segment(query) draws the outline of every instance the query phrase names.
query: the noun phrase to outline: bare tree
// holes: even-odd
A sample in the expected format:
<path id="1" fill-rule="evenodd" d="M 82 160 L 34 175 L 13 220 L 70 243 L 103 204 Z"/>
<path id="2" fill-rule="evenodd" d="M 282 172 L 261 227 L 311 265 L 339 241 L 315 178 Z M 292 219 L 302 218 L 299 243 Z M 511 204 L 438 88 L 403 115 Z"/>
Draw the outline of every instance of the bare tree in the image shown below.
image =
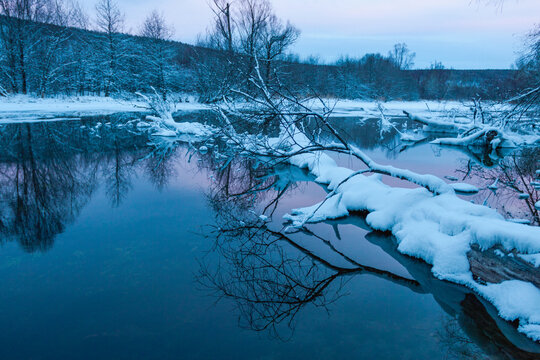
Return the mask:
<path id="1" fill-rule="evenodd" d="M 73 26 L 87 31 L 90 27 L 90 20 L 86 11 L 83 7 L 80 2 L 76 1 L 72 1 L 70 4 L 71 8 L 71 26 Z"/>
<path id="2" fill-rule="evenodd" d="M 407 44 L 403 43 L 394 44 L 394 48 L 389 52 L 389 57 L 399 69 L 404 70 L 408 70 L 414 66 L 414 60 L 416 56 L 416 53 L 409 51 Z"/>
<path id="3" fill-rule="evenodd" d="M 63 69 L 71 64 L 70 53 L 63 51 L 72 34 L 69 28 L 73 23 L 73 19 L 74 11 L 70 4 L 67 4 L 60 1 L 55 1 L 51 6 L 49 20 L 50 24 L 57 25 L 54 27 L 39 27 L 39 43 L 36 47 L 37 57 L 40 60 L 33 63 L 35 67 L 34 72 L 37 82 L 36 87 L 40 96 L 44 97 L 51 85 L 62 80 L 66 74 Z"/>
<path id="4" fill-rule="evenodd" d="M 515 112 L 519 115 L 519 118 L 531 111 L 532 119 L 540 113 L 540 23 L 528 34 L 526 41 L 527 50 L 518 60 L 517 64 L 519 69 L 525 78 L 528 84 L 527 88 L 518 96 L 510 100 L 516 104 Z"/>
<path id="5" fill-rule="evenodd" d="M 119 59 L 121 56 L 119 33 L 123 30 L 124 22 L 124 15 L 120 10 L 115 0 L 100 0 L 96 6 L 96 25 L 98 30 L 104 33 L 104 39 L 102 39 L 102 49 L 103 62 L 105 66 L 104 75 L 104 88 L 105 96 L 109 96 L 115 85 L 119 63 Z"/>
<path id="6" fill-rule="evenodd" d="M 274 61 L 284 54 L 287 48 L 296 42 L 300 34 L 300 31 L 288 22 L 285 25 L 276 15 L 271 15 L 268 19 L 266 25 L 263 30 L 262 43 L 262 54 L 261 58 L 265 61 L 266 65 L 265 74 L 267 82 L 271 80 L 271 74 Z"/>
<path id="7" fill-rule="evenodd" d="M 265 29 L 272 14 L 272 10 L 270 2 L 267 0 L 240 0 L 236 13 L 236 20 L 240 48 L 242 52 L 250 57 L 253 57 L 257 55 L 262 46 L 261 40 Z"/>
<path id="8" fill-rule="evenodd" d="M 140 31 L 141 36 L 148 38 L 150 42 L 144 48 L 143 52 L 145 61 L 152 79 L 151 84 L 160 92 L 164 99 L 166 99 L 169 78 L 175 54 L 170 41 L 174 33 L 172 26 L 168 25 L 165 20 L 163 15 L 155 10 L 148 15 L 143 24 Z"/>
<path id="9" fill-rule="evenodd" d="M 221 84 L 238 80 L 242 81 L 247 87 L 251 86 L 249 78 L 255 68 L 255 57 L 264 63 L 265 81 L 270 81 L 276 69 L 276 65 L 280 57 L 284 56 L 285 52 L 297 39 L 300 31 L 289 23 L 285 23 L 274 14 L 269 0 L 239 0 L 233 3 L 222 0 L 214 0 L 211 5 L 214 15 L 214 23 L 200 44 L 213 48 L 226 51 L 225 58 L 215 64 L 206 64 L 202 66 L 199 78 L 205 81 L 200 87 L 205 88 L 204 83 Z M 239 72 L 245 75 L 239 78 L 230 74 Z M 219 79 L 212 77 L 208 78 L 208 74 L 220 75 Z"/>
<path id="10" fill-rule="evenodd" d="M 77 25 L 75 20 L 76 8 L 80 6 L 75 2 L 69 2 L 62 0 L 1 0 L 0 5 L 0 35 L 0 42 L 2 46 L 2 54 L 0 58 L 0 72 L 6 80 L 10 92 L 17 93 L 26 93 L 34 91 L 44 96 L 53 84 L 62 80 L 68 75 L 64 68 L 74 62 L 70 59 L 71 53 L 67 50 L 69 40 L 73 31 L 67 27 Z"/>
<path id="11" fill-rule="evenodd" d="M 231 11 L 231 3 L 227 0 L 212 0 L 210 7 L 215 16 L 214 17 L 214 23 L 207 35 L 207 45 L 215 49 L 226 50 L 230 52 L 234 52 L 234 43 L 233 45 L 234 37 L 235 25 L 233 22 Z"/>
<path id="12" fill-rule="evenodd" d="M 11 89 L 14 93 L 20 92 L 24 94 L 28 92 L 28 70 L 30 54 L 34 48 L 34 44 L 39 41 L 39 35 L 33 31 L 35 23 L 49 23 L 55 3 L 49 0 L 0 0 L 0 38 L 7 56 L 7 67 L 4 71 L 8 78 L 10 83 Z"/>

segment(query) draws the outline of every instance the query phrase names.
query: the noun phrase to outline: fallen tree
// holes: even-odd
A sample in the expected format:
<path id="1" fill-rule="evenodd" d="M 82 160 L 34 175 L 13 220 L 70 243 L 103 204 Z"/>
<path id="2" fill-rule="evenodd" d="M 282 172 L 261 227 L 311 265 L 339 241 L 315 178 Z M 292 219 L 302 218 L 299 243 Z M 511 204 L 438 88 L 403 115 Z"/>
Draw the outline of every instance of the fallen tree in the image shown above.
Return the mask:
<path id="1" fill-rule="evenodd" d="M 307 170 L 319 183 L 327 186 L 329 193 L 321 202 L 311 207 L 293 210 L 286 218 L 289 222 L 289 230 L 301 229 L 309 224 L 348 216 L 352 212 L 365 212 L 367 224 L 373 229 L 392 233 L 396 238 L 398 252 L 420 259 L 431 265 L 432 274 L 439 279 L 465 286 L 495 306 L 503 319 L 516 322 L 519 331 L 536 341 L 540 341 L 540 289 L 522 272 L 504 280 L 493 278 L 482 279 L 471 272 L 470 253 L 476 249 L 481 254 L 489 249 L 501 248 L 508 254 L 535 259 L 540 256 L 540 228 L 509 222 L 494 210 L 458 198 L 452 186 L 434 175 L 416 173 L 411 171 L 377 163 L 364 152 L 347 142 L 330 122 L 331 108 L 323 103 L 322 112 L 315 111 L 284 88 L 268 86 L 256 66 L 254 76 L 249 78 L 253 92 L 248 93 L 234 89 L 230 89 L 252 106 L 247 112 L 245 106 L 239 108 L 226 101 L 215 109 L 224 123 L 214 136 L 227 142 L 234 149 L 230 154 L 257 157 L 272 165 L 287 163 Z M 464 136 L 460 141 L 467 143 L 483 138 L 494 149 L 502 145 L 502 133 L 483 126 L 475 133 Z M 365 168 L 354 170 L 338 166 L 329 154 L 346 154 L 360 161 Z M 383 183 L 381 175 L 408 181 L 420 187 L 414 189 L 391 187 Z M 245 122 L 260 128 L 274 129 L 274 134 L 252 133 L 245 131 Z M 475 270 L 485 266 L 484 274 L 489 274 L 490 262 L 475 261 Z M 532 263 L 524 262 L 524 266 L 533 267 Z"/>

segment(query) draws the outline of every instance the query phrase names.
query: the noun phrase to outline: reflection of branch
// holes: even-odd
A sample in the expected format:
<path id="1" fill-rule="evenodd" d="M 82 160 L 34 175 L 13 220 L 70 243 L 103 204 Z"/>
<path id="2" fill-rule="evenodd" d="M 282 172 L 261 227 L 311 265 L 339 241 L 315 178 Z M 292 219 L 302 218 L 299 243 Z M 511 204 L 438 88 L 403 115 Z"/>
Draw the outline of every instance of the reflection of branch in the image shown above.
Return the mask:
<path id="1" fill-rule="evenodd" d="M 335 253 L 347 260 L 351 267 L 338 266 L 332 261 L 317 255 L 288 236 L 278 231 L 269 230 L 265 225 L 253 224 L 227 228 L 218 228 L 217 234 L 216 248 L 226 262 L 227 266 L 220 265 L 215 271 L 210 271 L 207 266 L 202 265 L 198 277 L 199 283 L 219 297 L 233 298 L 240 312 L 241 319 L 250 328 L 257 331 L 270 329 L 274 335 L 280 336 L 278 326 L 284 322 L 293 331 L 295 317 L 305 305 L 312 304 L 325 308 L 341 297 L 340 293 L 346 276 L 365 273 L 381 277 L 414 290 L 420 289 L 416 281 L 401 277 L 390 272 L 359 264 L 334 248 L 329 248 Z M 334 291 L 329 288 L 339 279 L 340 283 Z"/>
<path id="2" fill-rule="evenodd" d="M 301 246 L 290 238 L 282 233 L 269 230 L 273 235 L 280 238 L 307 255 L 322 263 L 326 266 L 342 273 L 369 273 L 378 277 L 390 280 L 395 283 L 406 287 L 416 292 L 422 293 L 423 292 L 420 285 L 417 281 L 400 276 L 389 271 L 379 269 L 361 264 L 344 253 L 336 249 L 331 242 L 306 229 L 300 230 L 301 231 L 306 234 L 314 237 L 321 241 L 334 253 L 338 255 L 351 264 L 354 268 L 345 268 L 334 265 Z"/>
<path id="3" fill-rule="evenodd" d="M 536 148 L 524 148 L 501 160 L 500 159 L 497 168 L 486 168 L 481 165 L 469 162 L 466 169 L 458 170 L 460 172 L 465 173 L 465 176 L 476 177 L 488 185 L 492 184 L 498 179 L 499 188 L 496 193 L 488 192 L 489 197 L 496 201 L 495 205 L 514 217 L 517 215 L 516 211 L 524 211 L 530 221 L 534 225 L 540 225 L 540 219 L 538 210 L 534 206 L 535 202 L 540 200 L 540 193 L 531 183 L 535 182 L 536 174 L 536 170 L 540 161 L 540 156 Z M 519 197 L 526 194 L 526 198 Z M 482 192 L 479 196 L 485 196 Z"/>
<path id="4" fill-rule="evenodd" d="M 293 332 L 298 313 L 308 304 L 326 308 L 343 296 L 344 284 L 354 275 L 369 274 L 408 288 L 418 293 L 431 293 L 437 301 L 448 313 L 474 323 L 463 330 L 484 348 L 495 344 L 509 354 L 519 353 L 518 349 L 507 339 L 508 333 L 501 333 L 496 324 L 481 327 L 476 321 L 479 316 L 467 313 L 462 298 L 471 292 L 463 287 L 434 278 L 429 265 L 398 252 L 393 238 L 389 234 L 371 233 L 366 236 L 367 240 L 378 246 L 405 267 L 414 279 L 403 277 L 389 271 L 360 264 L 352 255 L 340 250 L 333 242 L 304 227 L 296 229 L 292 232 L 273 229 L 266 219 L 260 219 L 254 209 L 261 207 L 268 210 L 267 200 L 275 210 L 287 190 L 294 186 L 294 181 L 289 182 L 292 186 L 279 187 L 279 192 L 264 185 L 267 180 L 278 184 L 282 179 L 276 179 L 275 169 L 269 168 L 263 170 L 268 173 L 255 175 L 252 162 L 231 159 L 228 165 L 230 172 L 225 168 L 218 168 L 215 187 L 209 199 L 215 211 L 217 227 L 206 235 L 215 239 L 213 250 L 219 257 L 219 264 L 213 267 L 202 261 L 197 281 L 219 299 L 227 298 L 237 306 L 240 325 L 256 331 L 267 331 L 274 336 L 287 337 L 284 327 Z M 337 229 L 337 224 L 352 224 L 363 227 L 356 217 L 350 216 L 343 219 L 325 222 Z M 230 194 L 229 188 L 243 189 L 242 193 Z M 480 336 L 476 333 L 479 329 L 487 334 Z M 246 187 L 239 185 L 245 177 Z"/>
<path id="5" fill-rule="evenodd" d="M 220 255 L 222 261 L 215 270 L 210 270 L 209 265 L 202 264 L 197 278 L 199 283 L 218 297 L 233 299 L 240 312 L 240 323 L 249 328 L 258 331 L 269 330 L 274 336 L 280 336 L 280 324 L 285 324 L 293 332 L 295 317 L 305 305 L 311 304 L 325 308 L 341 297 L 340 292 L 347 277 L 354 274 L 371 274 L 407 287 L 415 291 L 422 291 L 418 282 L 408 279 L 387 271 L 363 265 L 333 247 L 331 243 L 304 229 L 305 233 L 324 243 L 329 251 L 347 262 L 350 266 L 337 265 L 334 256 L 319 256 L 283 232 L 271 230 L 251 211 L 244 199 L 253 199 L 254 194 L 268 193 L 268 186 L 260 186 L 271 178 L 267 176 L 254 177 L 252 168 L 249 162 L 237 162 L 233 160 L 228 165 L 229 170 L 237 164 L 248 165 L 242 170 L 228 171 L 222 167 L 216 177 L 218 186 L 209 198 L 212 206 L 216 211 L 218 227 L 211 233 L 216 239 L 214 248 Z M 275 193 L 264 207 L 276 209 L 279 201 L 290 187 L 286 186 Z M 243 191 L 231 195 L 230 187 L 237 187 L 236 182 L 246 179 L 259 179 L 254 182 L 248 181 Z"/>

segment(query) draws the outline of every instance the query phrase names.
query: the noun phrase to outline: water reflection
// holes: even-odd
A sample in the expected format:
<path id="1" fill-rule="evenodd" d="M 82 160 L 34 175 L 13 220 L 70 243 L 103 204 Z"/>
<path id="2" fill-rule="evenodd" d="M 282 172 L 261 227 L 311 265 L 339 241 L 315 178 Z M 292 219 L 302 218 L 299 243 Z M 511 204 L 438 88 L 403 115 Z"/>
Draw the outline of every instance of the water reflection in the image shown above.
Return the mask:
<path id="1" fill-rule="evenodd" d="M 27 252 L 48 250 L 53 244 L 54 238 L 76 219 L 82 209 L 90 200 L 98 185 L 96 173 L 100 172 L 104 174 L 106 188 L 112 204 L 118 205 L 129 189 L 129 179 L 136 161 L 141 155 L 139 151 L 145 144 L 145 137 L 133 133 L 134 126 L 126 125 L 124 119 L 107 119 L 118 123 L 91 121 L 47 124 L 41 123 L 16 125 L 12 124 L 0 127 L 0 231 L 2 241 L 18 241 Z"/>
<path id="2" fill-rule="evenodd" d="M 499 160 L 496 167 L 487 167 L 480 163 L 467 162 L 460 171 L 463 175 L 464 180 L 471 179 L 480 185 L 484 190 L 472 199 L 478 203 L 485 204 L 498 209 L 503 214 L 512 219 L 527 220 L 530 224 L 540 226 L 539 210 L 534 206 L 540 199 L 540 191 L 536 171 L 540 166 L 540 150 L 536 147 L 527 147 L 513 152 L 507 156 Z"/>
<path id="3" fill-rule="evenodd" d="M 371 232 L 360 215 L 324 223 L 333 229 L 329 235 L 315 226 L 305 231 L 288 232 L 281 222 L 281 210 L 291 208 L 284 200 L 297 192 L 309 194 L 315 186 L 304 188 L 314 180 L 301 170 L 284 166 L 271 166 L 263 160 L 229 155 L 225 144 L 208 144 L 211 151 L 198 155 L 195 147 L 168 139 L 149 139 L 145 133 L 138 130 L 132 115 L 119 115 L 105 118 L 68 122 L 9 125 L 0 128 L 0 232 L 3 241 L 16 241 L 28 252 L 50 250 L 56 236 L 77 218 L 99 187 L 103 187 L 111 205 L 120 206 L 132 187 L 133 177 L 142 172 L 157 189 L 164 189 L 177 174 L 176 165 L 187 152 L 211 180 L 207 198 L 215 217 L 215 226 L 206 229 L 205 235 L 214 240 L 212 252 L 202 259 L 197 279 L 200 285 L 219 297 L 226 297 L 236 304 L 241 326 L 252 330 L 266 332 L 283 339 L 293 336 L 300 313 L 311 305 L 327 310 L 346 295 L 348 282 L 355 277 L 366 274 L 384 279 L 416 293 L 431 294 L 450 317 L 438 334 L 440 341 L 456 358 L 482 358 L 483 354 L 500 359 L 533 359 L 540 351 L 538 344 L 533 343 L 517 332 L 514 326 L 501 320 L 493 307 L 465 289 L 433 278 L 428 265 L 397 253 L 393 238 L 387 234 Z M 539 162 L 537 150 L 525 150 L 504 159 L 501 154 L 494 164 L 486 167 L 481 155 L 464 168 L 464 178 L 477 177 L 489 184 L 499 178 L 499 195 L 509 192 L 508 201 L 516 198 L 517 193 L 528 193 L 530 203 L 538 202 L 538 191 L 529 187 Z M 382 262 L 379 266 L 367 265 L 336 245 L 345 226 L 353 226 L 363 231 L 357 242 L 367 242 L 381 249 L 384 254 L 406 269 L 406 274 L 397 272 Z M 382 142 L 371 132 L 380 133 L 377 122 L 366 122 L 366 127 L 344 123 L 342 125 L 362 148 L 383 147 L 388 158 L 406 151 L 393 133 L 388 133 Z M 538 223 L 538 213 L 531 212 L 531 218 Z M 508 204 L 504 196 L 497 196 L 501 203 Z"/>
<path id="4" fill-rule="evenodd" d="M 282 188 L 274 188 L 274 184 L 294 184 L 301 180 L 309 180 L 305 174 L 287 175 L 285 179 L 280 179 L 281 172 L 266 168 L 268 174 L 261 177 L 261 168 L 253 168 L 252 163 L 246 161 L 221 168 L 217 177 L 228 180 L 214 183 L 209 200 L 215 212 L 217 226 L 208 230 L 206 236 L 215 239 L 213 250 L 219 261 L 217 267 L 214 261 L 202 261 L 198 279 L 199 283 L 217 297 L 233 300 L 238 311 L 240 326 L 256 331 L 265 331 L 275 337 L 287 339 L 293 335 L 298 315 L 308 304 L 325 309 L 345 295 L 347 282 L 354 276 L 368 274 L 385 279 L 418 293 L 431 294 L 453 320 L 445 323 L 438 335 L 442 344 L 447 348 L 449 355 L 460 358 L 532 359 L 540 353 L 540 346 L 517 332 L 515 326 L 500 319 L 492 305 L 477 297 L 465 288 L 435 279 L 426 263 L 404 256 L 397 251 L 395 241 L 391 235 L 370 231 L 363 240 L 377 246 L 403 266 L 412 277 L 403 276 L 387 269 L 382 261 L 381 267 L 367 266 L 354 259 L 356 255 L 338 249 L 340 227 L 346 225 L 368 229 L 360 215 L 326 223 L 334 228 L 335 238 L 326 238 L 315 229 L 294 231 L 266 219 L 268 203 L 276 204 L 282 196 Z M 244 178 L 252 179 L 246 184 L 242 182 Z M 237 168 L 244 165 L 243 170 Z"/>

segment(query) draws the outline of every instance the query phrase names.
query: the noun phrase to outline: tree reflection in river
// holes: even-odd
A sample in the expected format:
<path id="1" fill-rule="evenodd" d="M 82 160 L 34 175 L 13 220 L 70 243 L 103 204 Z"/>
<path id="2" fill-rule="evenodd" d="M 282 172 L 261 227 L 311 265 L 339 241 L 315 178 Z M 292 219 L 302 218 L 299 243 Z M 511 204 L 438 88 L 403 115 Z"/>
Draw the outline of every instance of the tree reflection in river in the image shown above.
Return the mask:
<path id="1" fill-rule="evenodd" d="M 528 220 L 532 225 L 540 226 L 539 210 L 535 208 L 535 204 L 540 200 L 540 185 L 535 171 L 540 167 L 540 152 L 537 147 L 527 147 L 514 152 L 499 160 L 497 166 L 488 168 L 481 164 L 469 162 L 460 172 L 464 174 L 463 179 L 473 178 L 478 181 L 484 190 L 472 199 L 476 202 L 486 204 L 498 209 L 501 213 L 512 219 Z"/>
<path id="2" fill-rule="evenodd" d="M 225 174 L 239 174 L 238 178 L 227 176 L 227 182 L 217 181 L 209 195 L 210 202 L 215 211 L 217 225 L 206 232 L 206 236 L 215 240 L 212 253 L 218 257 L 219 262 L 202 260 L 198 280 L 203 287 L 219 298 L 227 298 L 233 301 L 237 309 L 240 325 L 255 331 L 268 331 L 271 335 L 281 338 L 290 338 L 294 332 L 298 315 L 306 306 L 310 305 L 326 309 L 346 294 L 346 282 L 358 274 L 370 274 L 403 286 L 415 292 L 431 294 L 455 322 L 443 326 L 439 335 L 441 344 L 446 347 L 450 358 L 461 358 L 530 359 L 540 352 L 540 347 L 519 334 L 514 326 L 500 319 L 492 305 L 478 298 L 467 289 L 433 278 L 429 265 L 398 253 L 392 235 L 370 232 L 364 240 L 379 247 L 406 268 L 413 278 L 404 277 L 384 269 L 362 264 L 355 260 L 355 255 L 338 250 L 330 239 L 326 239 L 314 230 L 291 231 L 284 225 L 275 224 L 258 215 L 268 207 L 266 203 L 280 201 L 280 190 L 257 183 L 251 183 L 252 192 L 239 183 L 252 168 L 250 162 L 241 162 L 247 167 L 241 171 L 222 167 L 218 176 L 221 180 Z M 339 226 L 349 224 L 366 227 L 361 217 L 351 216 L 345 219 L 325 222 L 339 231 Z M 249 178 L 266 180 L 270 177 L 279 177 L 279 173 L 267 168 L 270 175 L 262 176 L 257 168 L 258 175 L 253 171 Z M 274 179 L 272 183 L 295 183 L 294 177 L 285 180 Z M 230 188 L 238 186 L 245 189 L 242 193 L 231 193 Z M 262 190 L 267 196 L 257 196 Z M 454 325 L 459 324 L 458 330 Z"/>
<path id="3" fill-rule="evenodd" d="M 479 299 L 466 289 L 433 278 L 429 265 L 399 254 L 392 236 L 372 232 L 362 239 L 378 247 L 404 267 L 413 277 L 403 277 L 384 268 L 362 264 L 353 256 L 336 248 L 333 241 L 318 232 L 316 226 L 304 231 L 287 232 L 279 214 L 272 218 L 282 199 L 303 184 L 314 180 L 301 170 L 283 165 L 270 167 L 264 160 L 226 154 L 225 146 L 217 144 L 205 154 L 197 154 L 193 146 L 189 152 L 212 181 L 207 199 L 216 216 L 216 226 L 206 230 L 206 235 L 215 240 L 214 252 L 218 262 L 202 261 L 198 281 L 216 295 L 234 299 L 242 326 L 258 331 L 267 331 L 278 337 L 287 338 L 293 334 L 298 316 L 309 304 L 326 309 L 346 294 L 347 282 L 358 274 L 371 274 L 419 293 L 431 294 L 459 326 L 452 324 L 441 328 L 441 342 L 462 354 L 464 349 L 474 356 L 477 347 L 490 356 L 503 359 L 528 359 L 540 352 L 539 347 L 516 332 L 514 326 L 501 320 L 491 305 Z M 164 188 L 175 173 L 178 157 L 186 155 L 186 145 L 179 151 L 180 142 L 168 139 L 154 139 L 150 146 L 148 136 L 127 119 L 107 118 L 68 123 L 7 125 L 0 128 L 0 230 L 2 241 L 18 241 L 27 252 L 44 251 L 51 247 L 55 237 L 74 221 L 99 186 L 103 185 L 112 205 L 118 206 L 129 190 L 132 178 L 141 169 L 157 188 Z M 538 153 L 524 152 L 501 161 L 501 168 L 472 168 L 470 172 L 479 170 L 487 183 L 499 178 L 500 193 L 503 186 L 515 191 L 529 192 L 531 201 L 538 201 L 537 189 L 526 188 L 538 166 Z M 345 219 L 328 222 L 339 239 L 340 226 L 348 224 L 368 229 L 360 216 L 351 216 Z M 466 342 L 459 339 L 470 339 L 474 344 Z M 519 184 L 511 179 L 521 179 Z"/>
<path id="4" fill-rule="evenodd" d="M 52 245 L 55 237 L 77 218 L 82 208 L 87 204 L 98 185 L 96 174 L 100 171 L 105 175 L 107 191 L 112 203 L 118 205 L 129 188 L 129 178 L 136 159 L 140 157 L 138 150 L 145 146 L 145 137 L 133 133 L 123 119 L 117 119 L 123 126 L 118 126 L 92 121 L 84 121 L 74 127 L 75 122 L 39 123 L 32 124 L 6 125 L 0 128 L 0 231 L 2 241 L 18 241 L 25 250 L 29 252 L 48 250 Z"/>

